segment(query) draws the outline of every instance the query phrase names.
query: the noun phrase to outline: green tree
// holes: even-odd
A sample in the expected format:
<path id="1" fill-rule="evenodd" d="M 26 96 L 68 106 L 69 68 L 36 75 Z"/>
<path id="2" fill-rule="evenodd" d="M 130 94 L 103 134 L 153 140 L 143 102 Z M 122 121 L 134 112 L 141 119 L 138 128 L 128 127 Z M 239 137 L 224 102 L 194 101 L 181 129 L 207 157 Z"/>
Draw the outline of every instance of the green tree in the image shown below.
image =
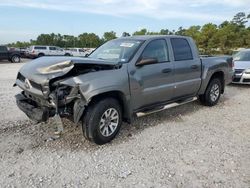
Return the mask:
<path id="1" fill-rule="evenodd" d="M 196 42 L 198 45 L 200 42 L 201 33 L 200 32 L 201 26 L 192 26 L 190 27 L 184 31 L 183 35 L 192 37 Z"/>
<path id="2" fill-rule="evenodd" d="M 145 29 L 141 29 L 140 31 L 136 31 L 132 34 L 135 35 L 146 35 L 147 33 L 147 29 L 143 28 Z"/>
<path id="3" fill-rule="evenodd" d="M 244 12 L 240 12 L 236 14 L 233 19 L 232 22 L 233 23 L 241 27 L 244 27 L 247 22 L 247 19 L 249 15 L 247 17 L 246 14 Z"/>
<path id="4" fill-rule="evenodd" d="M 201 28 L 201 32 L 200 37 L 199 46 L 202 52 L 207 53 L 205 54 L 210 54 L 215 50 L 216 46 L 215 39 L 212 39 L 212 38 L 217 32 L 217 26 L 215 24 L 209 23 L 207 24 L 206 24 Z"/>
<path id="5" fill-rule="evenodd" d="M 160 32 L 161 35 L 171 35 L 173 33 L 167 29 L 161 29 Z"/>
<path id="6" fill-rule="evenodd" d="M 104 42 L 117 38 L 116 35 L 117 34 L 113 31 L 109 31 L 111 32 L 105 32 L 103 36 L 103 38 Z"/>
<path id="7" fill-rule="evenodd" d="M 93 33 L 82 33 L 84 34 L 80 34 L 78 37 L 79 43 L 79 47 L 89 47 L 93 48 L 97 47 L 102 43 L 101 40 L 98 35 L 97 35 Z"/>
<path id="8" fill-rule="evenodd" d="M 185 31 L 186 31 L 183 27 L 179 27 L 177 31 L 174 33 L 177 35 L 185 35 Z"/>

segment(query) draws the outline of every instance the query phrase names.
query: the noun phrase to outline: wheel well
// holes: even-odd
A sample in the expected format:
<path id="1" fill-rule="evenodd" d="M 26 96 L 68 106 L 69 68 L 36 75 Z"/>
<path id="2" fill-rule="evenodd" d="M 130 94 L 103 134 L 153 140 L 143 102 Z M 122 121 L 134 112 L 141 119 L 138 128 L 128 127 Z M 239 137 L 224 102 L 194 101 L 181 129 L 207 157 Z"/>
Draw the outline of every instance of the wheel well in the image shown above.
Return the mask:
<path id="1" fill-rule="evenodd" d="M 225 87 L 225 82 L 224 73 L 221 71 L 217 72 L 215 72 L 210 79 L 210 81 L 215 78 L 217 78 L 221 81 L 222 87 L 222 91 L 221 92 L 223 95 Z"/>
<path id="2" fill-rule="evenodd" d="M 38 56 L 41 55 L 46 55 L 43 53 L 39 53 Z"/>
<path id="3" fill-rule="evenodd" d="M 116 99 L 119 103 L 121 107 L 122 111 L 123 120 L 127 122 L 130 122 L 130 118 L 128 105 L 127 104 L 125 95 L 122 92 L 118 91 L 111 91 L 103 93 L 97 95 L 93 97 L 92 98 L 89 104 L 90 105 L 106 98 L 112 98 Z"/>

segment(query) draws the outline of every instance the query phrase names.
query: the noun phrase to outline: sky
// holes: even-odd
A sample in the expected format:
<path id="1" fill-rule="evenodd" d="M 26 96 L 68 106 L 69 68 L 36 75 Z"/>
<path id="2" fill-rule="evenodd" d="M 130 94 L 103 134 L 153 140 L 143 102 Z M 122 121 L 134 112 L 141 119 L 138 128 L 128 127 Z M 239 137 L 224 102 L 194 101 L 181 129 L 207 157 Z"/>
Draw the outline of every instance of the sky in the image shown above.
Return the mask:
<path id="1" fill-rule="evenodd" d="M 250 13 L 250 0 L 72 0 L 68 1 L 56 0 L 0 0 L 0 44 L 4 44 L 19 41 L 28 41 L 37 37 L 40 33 L 56 33 L 73 35 L 77 36 L 82 33 L 87 32 L 92 32 L 98 34 L 101 38 L 105 31 L 115 31 L 119 37 L 125 31 L 131 33 L 142 28 L 146 28 L 151 31 L 158 31 L 162 29 L 177 30 L 180 26 L 186 28 L 192 25 L 202 25 L 206 23 L 212 23 L 219 24 L 226 20 L 231 20 L 236 13 L 243 12 Z"/>

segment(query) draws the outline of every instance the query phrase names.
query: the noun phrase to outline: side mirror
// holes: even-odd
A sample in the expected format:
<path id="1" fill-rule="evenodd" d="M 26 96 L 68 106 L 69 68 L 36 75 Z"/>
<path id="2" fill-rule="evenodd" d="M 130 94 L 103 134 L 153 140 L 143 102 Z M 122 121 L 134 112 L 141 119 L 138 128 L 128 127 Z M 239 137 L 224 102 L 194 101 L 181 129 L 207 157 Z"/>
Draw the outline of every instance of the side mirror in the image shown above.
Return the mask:
<path id="1" fill-rule="evenodd" d="M 142 59 L 136 63 L 136 66 L 142 66 L 147 65 L 159 63 L 157 62 L 159 61 L 155 58 L 151 58 L 147 59 Z"/>

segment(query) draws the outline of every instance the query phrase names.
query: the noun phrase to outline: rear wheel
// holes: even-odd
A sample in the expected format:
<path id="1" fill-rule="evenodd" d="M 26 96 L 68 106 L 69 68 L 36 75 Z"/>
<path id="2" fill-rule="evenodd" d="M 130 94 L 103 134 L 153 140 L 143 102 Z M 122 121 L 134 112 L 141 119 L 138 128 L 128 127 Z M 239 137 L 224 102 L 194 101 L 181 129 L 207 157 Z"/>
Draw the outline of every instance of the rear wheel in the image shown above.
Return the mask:
<path id="1" fill-rule="evenodd" d="M 14 63 L 19 63 L 21 60 L 20 56 L 16 55 L 13 55 L 11 58 L 11 62 Z"/>
<path id="2" fill-rule="evenodd" d="M 112 140 L 113 140 L 118 133 L 120 129 L 122 122 L 122 115 L 121 108 L 117 100 L 116 100 L 112 98 L 106 98 L 88 107 L 87 111 L 84 117 L 83 124 L 82 123 L 84 135 L 88 140 L 93 141 L 97 144 L 101 145 L 111 141 Z"/>
<path id="3" fill-rule="evenodd" d="M 211 80 L 204 94 L 199 96 L 201 103 L 207 106 L 213 106 L 217 104 L 220 98 L 222 89 L 222 84 L 220 79 L 216 78 L 215 78 Z"/>

